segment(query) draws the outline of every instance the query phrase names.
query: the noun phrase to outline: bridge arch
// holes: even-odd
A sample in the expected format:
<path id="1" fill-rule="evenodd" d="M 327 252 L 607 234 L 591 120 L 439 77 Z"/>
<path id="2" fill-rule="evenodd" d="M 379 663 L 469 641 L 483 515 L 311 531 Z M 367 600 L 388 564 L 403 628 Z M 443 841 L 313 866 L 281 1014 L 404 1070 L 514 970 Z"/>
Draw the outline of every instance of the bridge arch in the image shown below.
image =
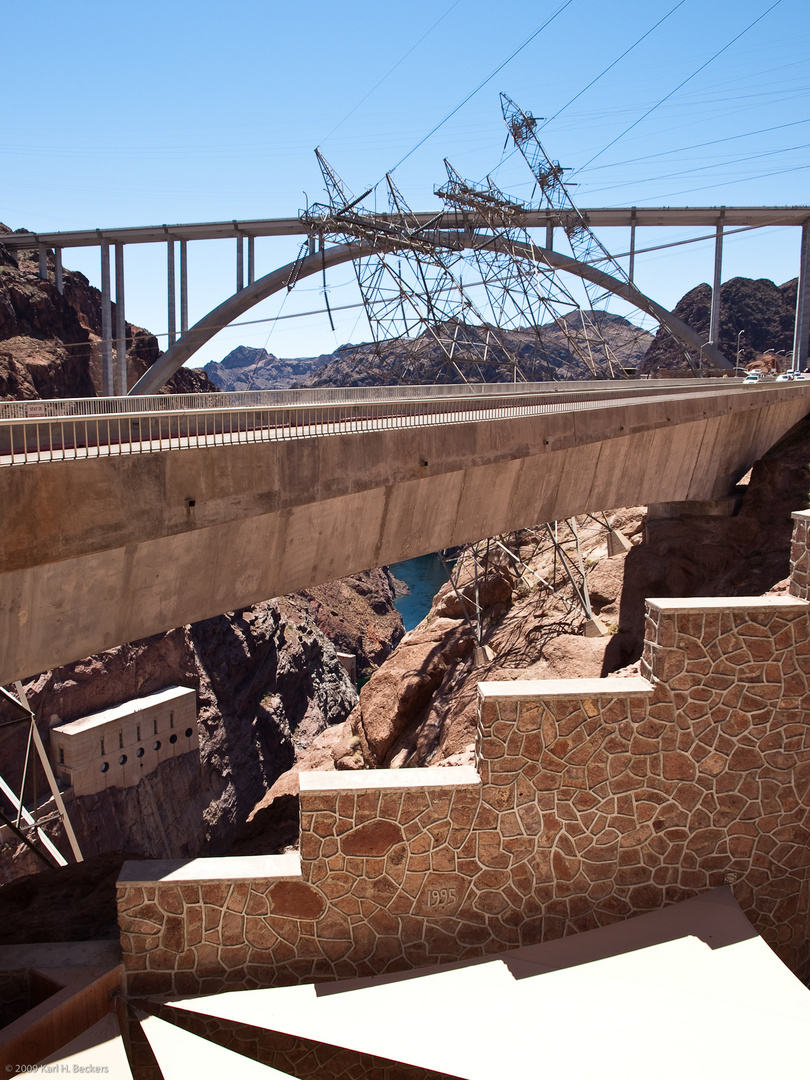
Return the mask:
<path id="1" fill-rule="evenodd" d="M 227 325 L 261 301 L 285 288 L 296 264 L 289 263 L 258 279 L 247 287 L 234 294 L 198 321 L 147 370 L 129 392 L 129 397 L 155 393 L 179 370 L 190 357 Z M 512 251 L 535 263 L 539 251 L 545 264 L 587 280 L 612 293 L 661 322 L 689 348 L 703 352 L 717 367 L 729 369 L 734 367 L 715 346 L 704 342 L 698 332 L 629 283 L 613 277 L 596 268 L 550 249 L 538 248 L 524 242 L 514 242 Z M 306 277 L 332 267 L 377 254 L 373 245 L 360 243 L 335 245 L 305 257 L 298 267 L 297 278 Z M 469 247 L 473 242 L 468 233 L 440 233 L 448 248 Z M 478 250 L 498 250 L 495 240 L 483 243 L 479 237 L 474 240 Z"/>

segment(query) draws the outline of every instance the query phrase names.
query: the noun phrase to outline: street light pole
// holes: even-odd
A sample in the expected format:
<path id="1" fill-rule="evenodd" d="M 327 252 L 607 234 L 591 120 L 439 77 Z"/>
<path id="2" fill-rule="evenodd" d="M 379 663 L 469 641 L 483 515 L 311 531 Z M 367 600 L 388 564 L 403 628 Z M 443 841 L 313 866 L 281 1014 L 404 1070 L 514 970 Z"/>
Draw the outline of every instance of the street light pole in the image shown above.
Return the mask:
<path id="1" fill-rule="evenodd" d="M 740 338 L 744 335 L 745 331 L 744 329 L 738 332 L 737 339 L 737 349 L 736 356 L 735 375 L 737 375 L 739 370 L 740 364 L 740 348 L 741 350 Z"/>

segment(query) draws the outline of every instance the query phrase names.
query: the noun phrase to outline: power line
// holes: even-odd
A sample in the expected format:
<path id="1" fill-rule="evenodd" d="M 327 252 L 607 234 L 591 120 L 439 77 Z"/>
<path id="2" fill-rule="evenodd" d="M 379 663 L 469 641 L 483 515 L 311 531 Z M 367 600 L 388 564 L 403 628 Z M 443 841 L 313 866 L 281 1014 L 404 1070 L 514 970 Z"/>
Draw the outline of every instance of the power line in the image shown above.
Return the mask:
<path id="1" fill-rule="evenodd" d="M 705 62 L 701 65 L 677 86 L 648 110 L 624 131 L 610 142 L 584 164 L 575 171 L 579 173 L 604 153 L 626 135 L 716 59 L 780 4 L 783 0 L 776 0 L 773 4 Z"/>
<path id="2" fill-rule="evenodd" d="M 704 142 L 647 155 L 612 163 L 597 168 L 602 169 L 608 169 L 633 164 L 637 164 L 678 153 L 682 153 L 694 149 L 700 149 L 710 146 L 715 146 L 725 142 L 748 138 L 753 136 L 804 124 L 810 123 L 810 118 L 802 120 L 786 123 L 722 138 L 717 138 Z"/>
<path id="3" fill-rule="evenodd" d="M 536 30 L 472 91 L 407 153 L 388 171 L 393 172 L 401 165 L 435 133 L 505 67 L 571 4 L 574 0 L 565 0 L 561 7 L 552 15 Z"/>
<path id="4" fill-rule="evenodd" d="M 781 176 L 791 173 L 809 169 L 810 165 L 802 165 L 789 168 L 783 168 L 745 177 L 732 181 L 727 180 L 716 184 L 709 184 L 653 196 L 636 201 L 638 206 L 651 201 L 660 202 L 660 200 L 698 191 L 706 191 L 718 188 L 728 188 L 729 183 L 742 183 L 774 176 Z"/>
<path id="5" fill-rule="evenodd" d="M 340 121 L 318 145 L 319 147 L 330 138 L 345 122 L 379 87 L 416 49 L 449 14 L 457 7 L 461 0 L 455 0 L 448 9 L 444 12 L 419 39 L 382 77 Z"/>
<path id="6" fill-rule="evenodd" d="M 565 110 L 579 98 L 632 51 L 679 8 L 686 0 L 681 0 L 664 16 L 642 35 L 607 67 L 564 105 L 551 117 L 541 125 L 545 127 L 560 116 Z M 494 174 L 504 163 L 508 161 L 519 151 L 516 146 L 507 156 L 502 156 Z"/>
<path id="7" fill-rule="evenodd" d="M 623 59 L 651 34 L 679 8 L 687 1 L 680 0 L 673 8 L 640 37 L 598 75 L 564 105 L 551 117 L 543 123 L 543 127 L 548 125 L 588 90 Z"/>
<path id="8" fill-rule="evenodd" d="M 646 177 L 643 182 L 648 183 L 679 177 L 685 178 L 696 174 L 702 171 L 723 169 L 741 163 L 748 163 L 766 157 L 810 148 L 810 144 L 802 144 L 797 146 L 775 149 L 755 154 L 749 154 L 742 157 L 728 159 L 689 168 L 683 168 L 674 173 Z M 626 187 L 628 181 L 620 181 L 613 184 L 603 186 L 597 190 L 606 191 Z"/>

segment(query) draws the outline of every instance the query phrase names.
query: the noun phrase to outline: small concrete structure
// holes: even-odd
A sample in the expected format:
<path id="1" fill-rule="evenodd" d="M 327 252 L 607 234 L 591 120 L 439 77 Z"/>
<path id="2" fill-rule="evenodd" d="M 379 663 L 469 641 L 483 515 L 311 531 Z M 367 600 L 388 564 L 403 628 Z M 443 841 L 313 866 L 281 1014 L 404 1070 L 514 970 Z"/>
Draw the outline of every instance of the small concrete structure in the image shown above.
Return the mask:
<path id="1" fill-rule="evenodd" d="M 56 774 L 77 796 L 94 794 L 111 786 L 126 787 L 135 785 L 164 761 L 199 748 L 196 709 L 196 691 L 183 687 L 171 687 L 156 693 L 128 701 L 91 715 L 51 729 L 51 760 Z"/>

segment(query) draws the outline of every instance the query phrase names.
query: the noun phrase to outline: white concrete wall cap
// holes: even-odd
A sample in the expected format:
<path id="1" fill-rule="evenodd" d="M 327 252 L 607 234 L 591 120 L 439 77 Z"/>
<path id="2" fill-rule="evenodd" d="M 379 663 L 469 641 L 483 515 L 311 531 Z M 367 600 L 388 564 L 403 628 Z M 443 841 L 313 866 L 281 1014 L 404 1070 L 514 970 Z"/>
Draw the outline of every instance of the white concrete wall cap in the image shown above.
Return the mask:
<path id="1" fill-rule="evenodd" d="M 738 612 L 749 611 L 753 613 L 777 609 L 795 613 L 808 607 L 808 602 L 789 595 L 769 595 L 767 596 L 720 597 L 703 597 L 697 600 L 690 598 L 688 600 L 676 598 L 647 598 L 646 603 L 652 609 L 668 613 L 714 613 L 719 611 Z"/>
<path id="2" fill-rule="evenodd" d="M 299 774 L 300 792 L 325 793 L 339 791 L 378 791 L 407 789 L 411 790 L 430 789 L 445 787 L 454 788 L 461 786 L 480 786 L 481 779 L 473 766 L 457 766 L 444 768 L 427 768 L 383 770 L 367 770 L 332 772 L 303 772 Z"/>
<path id="3" fill-rule="evenodd" d="M 478 684 L 479 695 L 482 699 L 490 701 L 530 701 L 542 698 L 622 697 L 633 695 L 647 695 L 653 692 L 653 685 L 641 677 L 617 678 L 587 678 L 547 680 L 516 680 L 508 682 L 483 682 Z"/>
<path id="4" fill-rule="evenodd" d="M 238 882 L 259 879 L 299 879 L 301 875 L 300 857 L 297 852 L 278 855 L 202 858 L 187 860 L 161 860 L 127 861 L 123 865 L 116 883 L 129 885 L 138 884 L 202 883 L 212 881 Z"/>

